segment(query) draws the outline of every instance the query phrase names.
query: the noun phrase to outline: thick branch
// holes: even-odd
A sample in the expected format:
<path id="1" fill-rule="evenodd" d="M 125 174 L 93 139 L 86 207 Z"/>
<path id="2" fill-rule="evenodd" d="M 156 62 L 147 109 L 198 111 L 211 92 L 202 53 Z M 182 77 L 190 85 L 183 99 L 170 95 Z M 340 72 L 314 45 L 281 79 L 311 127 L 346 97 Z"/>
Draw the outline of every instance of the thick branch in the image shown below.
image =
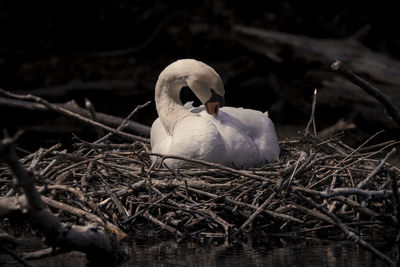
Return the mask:
<path id="1" fill-rule="evenodd" d="M 375 98 L 380 102 L 381 102 L 386 109 L 388 114 L 392 117 L 395 122 L 400 126 L 400 114 L 396 106 L 391 102 L 389 98 L 378 89 L 354 73 L 349 69 L 340 61 L 336 60 L 331 66 L 332 70 L 336 71 L 340 73 L 352 82 L 361 88 L 365 91 L 370 95 Z"/>
<path id="2" fill-rule="evenodd" d="M 48 109 L 53 111 L 64 115 L 78 120 L 84 123 L 101 128 L 109 132 L 111 132 L 121 137 L 131 141 L 141 141 L 149 143 L 149 139 L 142 137 L 126 133 L 120 131 L 100 123 L 87 118 L 79 114 L 73 112 L 63 107 L 52 104 L 41 98 L 36 96 L 30 95 L 18 95 L 7 92 L 0 88 L 0 93 L 6 96 L 13 98 L 25 100 L 30 100 L 44 105 Z"/>
<path id="3" fill-rule="evenodd" d="M 35 111 L 49 111 L 49 109 L 45 106 L 39 103 L 15 99 L 0 97 L 0 105 L 5 106 L 23 109 Z M 103 113 L 96 111 L 96 117 L 98 122 L 108 125 L 112 127 L 118 127 L 125 120 L 119 117 Z M 146 125 L 130 120 L 126 122 L 125 129 L 131 132 L 146 136 L 150 136 L 150 128 Z M 70 101 L 62 104 L 56 103 L 52 104 L 58 106 L 65 108 L 70 111 L 81 115 L 85 117 L 89 117 L 89 113 L 87 110 L 80 107 L 73 101 Z"/>
<path id="4" fill-rule="evenodd" d="M 60 247 L 63 251 L 77 250 L 86 253 L 89 260 L 93 262 L 104 263 L 105 262 L 109 265 L 114 265 L 120 260 L 123 254 L 119 250 L 116 241 L 103 228 L 96 225 L 82 226 L 69 226 L 61 223 L 60 220 L 47 209 L 45 209 L 40 195 L 36 189 L 33 182 L 34 180 L 31 174 L 26 171 L 21 164 L 15 152 L 14 145 L 15 138 L 9 138 L 7 137 L 0 141 L 0 161 L 4 162 L 8 165 L 15 176 L 17 186 L 21 188 L 27 201 L 26 206 L 20 203 L 22 209 L 26 209 L 29 222 L 32 226 L 40 231 L 45 237 L 48 244 L 54 247 Z"/>

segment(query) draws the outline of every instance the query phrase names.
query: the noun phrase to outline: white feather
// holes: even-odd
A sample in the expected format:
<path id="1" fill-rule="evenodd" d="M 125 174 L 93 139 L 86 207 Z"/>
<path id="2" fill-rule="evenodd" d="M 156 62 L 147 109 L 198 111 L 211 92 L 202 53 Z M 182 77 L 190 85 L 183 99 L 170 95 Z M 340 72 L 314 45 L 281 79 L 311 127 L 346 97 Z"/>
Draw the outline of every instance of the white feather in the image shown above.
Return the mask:
<path id="1" fill-rule="evenodd" d="M 194 107 L 191 102 L 179 107 L 175 105 L 177 100 L 167 94 L 171 91 L 175 92 L 175 89 L 168 90 L 164 90 L 164 94 L 158 94 L 162 101 L 156 101 L 157 109 L 161 118 L 156 119 L 151 128 L 151 143 L 153 153 L 176 155 L 208 161 L 241 168 L 256 167 L 277 159 L 280 151 L 278 141 L 273 124 L 266 113 L 250 109 L 227 107 L 220 108 L 218 115 L 211 115 L 206 112 L 204 106 Z M 184 166 L 187 162 L 174 159 L 169 159 L 164 162 L 171 168 Z M 190 88 L 201 96 L 202 90 L 206 92 L 207 88 Z M 159 104 L 163 105 L 174 106 L 174 109 L 167 109 Z M 175 124 L 166 126 L 162 122 Z M 186 71 L 185 77 L 192 75 Z M 196 60 L 193 67 L 200 63 Z M 209 75 L 219 75 L 214 72 Z M 165 81 L 159 82 L 165 86 Z M 207 81 L 203 82 L 207 87 Z M 202 78 L 206 77 L 203 72 Z"/>

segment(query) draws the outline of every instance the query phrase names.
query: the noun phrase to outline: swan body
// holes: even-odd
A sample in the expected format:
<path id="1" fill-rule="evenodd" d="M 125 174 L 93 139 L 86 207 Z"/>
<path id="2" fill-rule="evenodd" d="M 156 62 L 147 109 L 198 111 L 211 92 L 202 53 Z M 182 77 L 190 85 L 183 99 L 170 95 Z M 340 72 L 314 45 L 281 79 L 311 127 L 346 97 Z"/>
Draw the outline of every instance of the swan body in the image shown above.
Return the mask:
<path id="1" fill-rule="evenodd" d="M 220 76 L 209 66 L 199 61 L 191 59 L 183 59 L 172 63 L 162 71 L 156 84 L 155 95 L 156 106 L 159 117 L 153 123 L 150 136 L 151 140 L 152 152 L 161 154 L 182 156 L 221 164 L 238 168 L 256 167 L 277 159 L 280 151 L 278 141 L 273 124 L 266 113 L 250 109 L 227 107 L 218 108 L 224 104 L 223 97 L 225 92 Z M 187 85 L 204 105 L 194 108 L 191 103 L 186 103 L 184 107 L 179 98 L 180 89 Z M 189 164 L 185 161 L 176 159 L 168 159 L 164 161 L 170 168 L 176 168 Z"/>

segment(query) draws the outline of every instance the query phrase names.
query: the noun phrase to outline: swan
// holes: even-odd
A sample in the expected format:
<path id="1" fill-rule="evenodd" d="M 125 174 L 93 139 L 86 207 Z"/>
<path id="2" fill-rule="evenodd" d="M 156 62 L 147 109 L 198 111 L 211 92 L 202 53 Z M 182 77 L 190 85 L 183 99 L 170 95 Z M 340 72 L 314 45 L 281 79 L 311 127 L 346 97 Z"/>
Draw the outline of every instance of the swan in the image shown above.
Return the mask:
<path id="1" fill-rule="evenodd" d="M 257 167 L 277 159 L 280 150 L 274 126 L 267 113 L 254 110 L 224 106 L 224 97 L 225 91 L 221 78 L 213 68 L 200 61 L 192 59 L 181 59 L 170 64 L 159 75 L 155 88 L 155 103 L 157 112 L 159 116 L 152 125 L 150 135 L 152 152 L 155 153 L 193 158 L 237 168 Z M 180 90 L 187 85 L 204 105 L 194 108 L 191 101 L 183 106 L 180 100 Z M 169 168 L 177 168 L 190 164 L 186 161 L 170 158 L 163 161 Z M 153 162 L 157 157 L 152 157 Z"/>

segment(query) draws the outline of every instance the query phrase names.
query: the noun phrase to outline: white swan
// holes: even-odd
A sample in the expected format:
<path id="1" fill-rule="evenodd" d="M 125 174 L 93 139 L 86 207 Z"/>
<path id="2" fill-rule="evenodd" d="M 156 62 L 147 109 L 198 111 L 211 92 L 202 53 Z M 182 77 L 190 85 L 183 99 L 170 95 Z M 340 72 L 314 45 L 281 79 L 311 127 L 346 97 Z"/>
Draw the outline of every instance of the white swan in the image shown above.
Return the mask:
<path id="1" fill-rule="evenodd" d="M 182 59 L 171 64 L 164 69 L 159 76 L 155 90 L 155 104 L 159 116 L 152 125 L 150 137 L 152 150 L 153 153 L 175 155 L 198 159 L 239 168 L 255 167 L 277 159 L 280 149 L 273 124 L 267 114 L 256 110 L 230 107 L 224 107 L 224 87 L 221 79 L 214 69 L 202 62 L 192 59 Z M 183 106 L 180 100 L 180 90 L 187 85 L 204 105 L 199 107 L 193 107 L 190 103 Z M 172 168 L 180 167 L 189 163 L 175 159 L 166 159 L 165 163 Z"/>

